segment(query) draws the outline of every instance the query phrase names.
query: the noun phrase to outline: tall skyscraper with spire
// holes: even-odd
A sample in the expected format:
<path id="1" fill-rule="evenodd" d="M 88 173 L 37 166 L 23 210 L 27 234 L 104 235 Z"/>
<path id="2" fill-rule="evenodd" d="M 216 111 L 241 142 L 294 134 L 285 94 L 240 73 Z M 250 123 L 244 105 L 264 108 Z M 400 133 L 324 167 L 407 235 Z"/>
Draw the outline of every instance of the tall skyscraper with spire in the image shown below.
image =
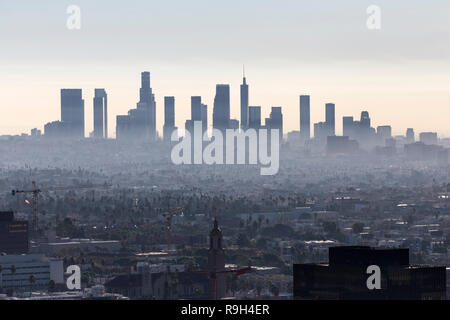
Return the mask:
<path id="1" fill-rule="evenodd" d="M 248 126 L 248 119 L 249 99 L 249 89 L 246 81 L 245 72 L 245 66 L 243 69 L 243 82 L 240 87 L 240 98 L 241 118 L 241 128 L 245 130 Z"/>

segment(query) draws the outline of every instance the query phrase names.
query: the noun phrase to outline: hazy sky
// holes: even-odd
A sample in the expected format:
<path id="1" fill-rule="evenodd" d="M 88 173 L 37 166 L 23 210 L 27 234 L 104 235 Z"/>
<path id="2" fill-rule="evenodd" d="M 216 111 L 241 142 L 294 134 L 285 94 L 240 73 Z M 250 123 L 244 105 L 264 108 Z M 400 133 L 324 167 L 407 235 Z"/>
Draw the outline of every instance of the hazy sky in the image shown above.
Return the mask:
<path id="1" fill-rule="evenodd" d="M 210 124 L 216 83 L 228 83 L 231 87 L 231 115 L 239 120 L 239 86 L 242 80 L 242 65 L 245 64 L 247 78 L 250 88 L 250 105 L 262 105 L 262 117 L 268 117 L 271 106 L 282 106 L 286 131 L 299 130 L 299 94 L 311 94 L 311 118 L 313 122 L 324 121 L 326 102 L 336 103 L 337 133 L 342 131 L 342 116 L 352 115 L 358 118 L 362 109 L 369 111 L 374 126 L 392 124 L 394 134 L 404 134 L 407 127 L 414 127 L 416 131 L 436 131 L 450 138 L 450 0 L 419 1 L 409 0 L 286 1 L 246 0 L 166 0 L 162 1 L 60 0 L 0 0 L 0 134 L 17 134 L 35 127 L 40 128 L 47 122 L 60 119 L 60 88 L 82 88 L 85 101 L 86 135 L 92 131 L 92 101 L 94 88 L 105 88 L 108 94 L 110 134 L 115 135 L 115 116 L 136 107 L 141 71 L 149 71 L 157 103 L 158 129 L 161 133 L 163 118 L 163 96 L 175 95 L 176 124 L 184 129 L 184 121 L 190 116 L 190 96 L 199 94 L 208 106 Z M 81 9 L 81 30 L 68 30 L 66 25 L 68 5 L 78 5 Z M 381 30 L 369 30 L 366 25 L 368 6 L 373 4 L 381 7 Z"/>

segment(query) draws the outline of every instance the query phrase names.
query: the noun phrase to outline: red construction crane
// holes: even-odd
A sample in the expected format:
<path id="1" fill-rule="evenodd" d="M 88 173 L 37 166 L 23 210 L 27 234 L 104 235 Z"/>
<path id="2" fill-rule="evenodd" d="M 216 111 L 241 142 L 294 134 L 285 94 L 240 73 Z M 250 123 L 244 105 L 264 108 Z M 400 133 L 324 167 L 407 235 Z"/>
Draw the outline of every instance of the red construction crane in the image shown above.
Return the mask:
<path id="1" fill-rule="evenodd" d="M 32 181 L 32 190 L 11 190 L 12 197 L 19 193 L 30 194 L 30 192 L 33 196 L 31 206 L 32 204 L 33 214 L 32 229 L 36 235 L 38 229 L 38 197 L 39 193 L 47 191 L 52 191 L 75 190 L 81 189 L 102 188 L 107 188 L 111 186 L 107 184 L 97 185 L 82 186 L 62 187 L 56 187 L 44 190 L 37 188 L 35 181 Z"/>
<path id="2" fill-rule="evenodd" d="M 244 268 L 228 270 L 208 271 L 192 271 L 192 273 L 194 273 L 209 274 L 211 291 L 211 299 L 216 301 L 217 297 L 217 274 L 227 274 L 232 273 L 237 275 L 238 276 L 245 274 L 252 271 L 252 267 L 246 267 Z"/>

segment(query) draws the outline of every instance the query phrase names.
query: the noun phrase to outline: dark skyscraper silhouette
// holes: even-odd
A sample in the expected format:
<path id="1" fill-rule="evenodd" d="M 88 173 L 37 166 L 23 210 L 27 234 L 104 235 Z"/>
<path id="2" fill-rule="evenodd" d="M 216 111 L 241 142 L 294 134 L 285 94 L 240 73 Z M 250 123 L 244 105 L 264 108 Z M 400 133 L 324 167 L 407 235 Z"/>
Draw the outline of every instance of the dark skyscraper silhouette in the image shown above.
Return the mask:
<path id="1" fill-rule="evenodd" d="M 326 123 L 328 130 L 328 135 L 330 136 L 334 136 L 335 134 L 335 104 L 331 103 L 327 103 L 326 106 Z"/>
<path id="2" fill-rule="evenodd" d="M 192 135 L 193 134 L 194 122 L 197 121 L 201 121 L 202 123 L 202 130 L 203 132 L 207 130 L 207 105 L 203 104 L 200 96 L 192 96 L 191 99 L 191 119 L 186 121 L 185 124 L 185 129 L 189 131 Z"/>
<path id="3" fill-rule="evenodd" d="M 252 106 L 250 107 L 249 108 L 249 122 L 248 126 L 249 128 L 258 129 L 261 127 L 261 107 L 259 106 Z"/>
<path id="4" fill-rule="evenodd" d="M 107 118 L 108 114 L 107 109 L 107 95 L 105 89 L 95 89 L 95 95 L 93 101 L 93 110 L 94 126 L 93 137 L 100 138 L 108 138 L 108 123 Z"/>
<path id="5" fill-rule="evenodd" d="M 164 118 L 163 137 L 165 141 L 170 141 L 172 132 L 175 130 L 175 98 L 172 96 L 168 96 L 164 97 Z"/>
<path id="6" fill-rule="evenodd" d="M 199 96 L 192 96 L 191 99 L 191 120 L 196 121 L 201 121 L 202 107 L 201 97 Z"/>
<path id="7" fill-rule="evenodd" d="M 140 99 L 137 104 L 137 108 L 129 110 L 128 115 L 121 115 L 117 116 L 116 129 L 116 136 L 120 139 L 124 138 L 137 139 L 147 139 L 154 140 L 156 137 L 156 104 L 154 95 L 150 86 L 150 72 L 142 72 L 141 77 Z"/>
<path id="8" fill-rule="evenodd" d="M 82 89 L 61 89 L 61 120 L 64 124 L 64 134 L 69 137 L 78 138 L 83 138 L 85 135 L 84 105 L 84 101 L 82 98 Z"/>
<path id="9" fill-rule="evenodd" d="M 308 95 L 301 95 L 300 98 L 300 136 L 302 140 L 309 140 L 310 138 L 311 131 L 310 126 L 310 96 Z"/>
<path id="10" fill-rule="evenodd" d="M 245 75 L 245 71 L 244 70 L 243 78 L 243 82 L 241 86 L 240 87 L 240 93 L 241 123 L 241 128 L 244 129 L 248 127 L 248 121 L 249 93 L 249 89 L 247 84 Z"/>
<path id="11" fill-rule="evenodd" d="M 154 95 L 152 91 L 150 80 L 150 72 L 142 72 L 141 77 L 140 100 L 137 105 L 137 109 L 145 111 L 145 116 L 146 136 L 152 138 L 156 138 L 156 104 Z"/>
<path id="12" fill-rule="evenodd" d="M 213 127 L 220 130 L 224 130 L 230 127 L 230 89 L 229 85 L 223 84 L 218 84 L 216 87 L 216 93 L 214 101 L 213 114 Z"/>

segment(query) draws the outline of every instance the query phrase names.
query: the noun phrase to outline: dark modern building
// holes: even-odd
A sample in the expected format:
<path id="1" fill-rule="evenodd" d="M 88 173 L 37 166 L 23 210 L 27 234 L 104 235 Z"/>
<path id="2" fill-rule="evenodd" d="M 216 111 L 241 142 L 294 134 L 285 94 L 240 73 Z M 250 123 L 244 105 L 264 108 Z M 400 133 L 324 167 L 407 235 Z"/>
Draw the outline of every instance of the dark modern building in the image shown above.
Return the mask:
<path id="1" fill-rule="evenodd" d="M 64 136 L 75 138 L 84 138 L 85 134 L 84 105 L 84 101 L 82 98 L 82 89 L 61 89 L 61 120 L 64 124 Z"/>
<path id="2" fill-rule="evenodd" d="M 8 211 L 6 212 L 0 212 L 0 253 L 12 254 L 19 254 L 28 253 L 29 246 L 28 239 L 29 230 L 27 221 L 21 221 L 15 220 L 13 212 Z"/>
<path id="3" fill-rule="evenodd" d="M 272 107 L 270 115 L 270 116 L 271 117 L 266 119 L 266 125 L 267 129 L 279 129 L 280 139 L 283 137 L 283 122 L 282 107 Z"/>
<path id="4" fill-rule="evenodd" d="M 240 101 L 241 121 L 241 128 L 244 129 L 248 127 L 249 97 L 249 88 L 247 83 L 246 80 L 245 73 L 243 77 L 243 82 L 240 87 Z"/>
<path id="5" fill-rule="evenodd" d="M 164 118 L 163 137 L 165 141 L 170 141 L 171 139 L 172 132 L 176 129 L 175 124 L 175 98 L 172 96 L 168 96 L 164 97 Z"/>
<path id="6" fill-rule="evenodd" d="M 347 300 L 345 299 L 379 300 L 446 300 L 446 268 L 433 266 L 410 266 L 409 261 L 409 249 L 387 248 L 377 248 L 362 246 L 351 246 L 347 247 L 329 247 L 329 264 L 294 264 L 294 299 Z M 367 268 L 374 265 L 380 267 L 380 289 L 368 289 L 367 280 L 373 273 L 367 273 Z"/>
<path id="7" fill-rule="evenodd" d="M 94 118 L 93 116 L 94 126 L 93 137 L 98 138 L 103 138 L 108 139 L 108 116 L 107 99 L 107 95 L 105 89 L 95 89 L 95 95 L 93 101 L 93 112 Z"/>
<path id="8" fill-rule="evenodd" d="M 230 89 L 229 85 L 223 84 L 218 84 L 216 87 L 216 94 L 214 99 L 213 116 L 213 128 L 221 130 L 226 130 L 230 125 Z"/>
<path id="9" fill-rule="evenodd" d="M 249 110 L 248 127 L 251 128 L 255 129 L 259 129 L 261 126 L 261 107 L 259 106 L 251 106 L 250 105 Z"/>
<path id="10" fill-rule="evenodd" d="M 309 140 L 311 131 L 310 126 L 310 96 L 308 95 L 301 95 L 300 98 L 300 138 L 303 140 Z"/>
<path id="11" fill-rule="evenodd" d="M 331 103 L 327 103 L 326 106 L 326 122 L 329 136 L 334 136 L 335 134 L 335 104 Z"/>

